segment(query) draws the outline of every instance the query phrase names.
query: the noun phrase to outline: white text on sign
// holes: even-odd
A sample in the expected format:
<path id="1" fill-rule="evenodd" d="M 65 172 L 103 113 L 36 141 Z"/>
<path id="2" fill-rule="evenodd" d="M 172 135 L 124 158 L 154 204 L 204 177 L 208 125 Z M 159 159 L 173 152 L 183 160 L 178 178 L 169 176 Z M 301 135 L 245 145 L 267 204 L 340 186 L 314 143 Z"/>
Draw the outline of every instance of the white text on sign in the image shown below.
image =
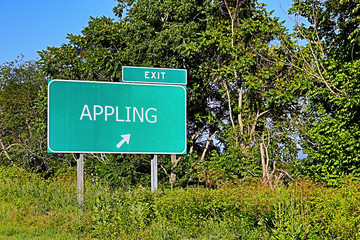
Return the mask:
<path id="1" fill-rule="evenodd" d="M 106 121 L 111 120 L 109 121 L 124 122 L 137 122 L 135 121 L 143 122 L 145 121 L 149 123 L 157 123 L 157 114 L 156 116 L 157 108 L 150 108 L 144 109 L 143 107 L 139 108 L 126 106 L 127 107 L 112 106 L 108 106 L 94 105 L 89 107 L 88 105 L 84 105 L 81 113 L 80 120 L 83 120 L 87 119 L 91 121 L 103 120 Z"/>
<path id="2" fill-rule="evenodd" d="M 165 74 L 167 73 L 163 72 L 157 72 L 145 71 L 145 78 L 148 79 L 165 79 Z"/>

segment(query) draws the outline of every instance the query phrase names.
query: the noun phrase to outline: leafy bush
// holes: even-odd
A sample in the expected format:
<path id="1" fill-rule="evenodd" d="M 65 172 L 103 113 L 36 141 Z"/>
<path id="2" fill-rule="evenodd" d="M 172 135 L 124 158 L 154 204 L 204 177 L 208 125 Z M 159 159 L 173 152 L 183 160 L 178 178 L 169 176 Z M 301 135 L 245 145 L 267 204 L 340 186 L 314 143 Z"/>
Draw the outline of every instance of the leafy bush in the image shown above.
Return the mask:
<path id="1" fill-rule="evenodd" d="M 360 199 L 359 184 L 358 180 L 349 177 L 343 180 L 342 188 L 329 188 L 305 179 L 299 179 L 293 182 L 287 187 L 280 187 L 273 189 L 264 186 L 255 181 L 240 185 L 223 185 L 215 189 L 201 188 L 197 187 L 185 189 L 165 190 L 152 193 L 148 190 L 143 188 L 138 188 L 128 192 L 113 192 L 109 190 L 105 192 L 100 191 L 100 184 L 97 196 L 93 196 L 93 203 L 88 206 L 93 208 L 92 213 L 92 230 L 88 236 L 93 237 L 129 239 L 193 239 L 197 238 L 218 239 L 315 239 L 321 238 L 332 239 L 357 239 L 360 235 L 359 217 L 360 209 L 357 203 Z"/>
<path id="2" fill-rule="evenodd" d="M 286 186 L 281 186 L 274 189 L 264 186 L 257 180 L 237 184 L 223 183 L 212 189 L 201 187 L 165 189 L 154 192 L 141 186 L 125 191 L 87 176 L 85 187 L 84 204 L 79 208 L 76 196 L 76 174 L 72 170 L 60 172 L 52 179 L 43 179 L 34 174 L 11 167 L 0 166 L 0 238 L 11 238 L 70 239 L 80 238 L 85 239 L 360 239 L 360 181 L 351 176 L 342 179 L 338 188 L 324 186 L 306 179 L 297 179 Z"/>

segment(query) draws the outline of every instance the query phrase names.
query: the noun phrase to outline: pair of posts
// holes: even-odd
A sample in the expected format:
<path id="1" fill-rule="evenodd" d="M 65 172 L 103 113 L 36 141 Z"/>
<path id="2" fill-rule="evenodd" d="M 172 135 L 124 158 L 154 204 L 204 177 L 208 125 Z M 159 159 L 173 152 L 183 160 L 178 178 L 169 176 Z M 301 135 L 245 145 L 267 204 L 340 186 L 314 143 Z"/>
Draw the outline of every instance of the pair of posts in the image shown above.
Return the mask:
<path id="1" fill-rule="evenodd" d="M 83 201 L 84 191 L 84 154 L 80 154 L 78 159 L 77 160 L 77 195 L 78 203 L 81 205 Z M 153 154 L 155 155 L 152 155 L 151 164 L 151 190 L 152 192 L 156 190 L 157 190 L 158 186 L 157 169 L 157 154 Z"/>

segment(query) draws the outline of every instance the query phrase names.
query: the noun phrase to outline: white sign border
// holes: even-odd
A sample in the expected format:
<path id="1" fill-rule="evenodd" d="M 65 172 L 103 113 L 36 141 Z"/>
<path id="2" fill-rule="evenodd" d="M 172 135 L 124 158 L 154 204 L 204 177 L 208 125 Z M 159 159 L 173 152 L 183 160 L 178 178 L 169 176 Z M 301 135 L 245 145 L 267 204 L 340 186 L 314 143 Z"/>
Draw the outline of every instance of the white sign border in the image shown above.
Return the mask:
<path id="1" fill-rule="evenodd" d="M 185 86 L 181 85 L 166 84 L 161 84 L 155 83 L 157 84 L 135 83 L 112 82 L 96 81 L 76 80 L 54 79 L 48 79 L 47 90 L 47 144 L 47 148 L 49 153 L 98 153 L 121 154 L 187 154 L 187 99 L 186 90 Z M 185 101 L 185 127 L 185 140 L 184 138 L 185 143 L 184 145 L 185 149 L 181 151 L 177 152 L 131 152 L 113 151 L 109 152 L 97 151 L 60 151 L 56 150 L 56 151 L 52 150 L 50 146 L 50 118 L 49 114 L 50 106 L 50 84 L 57 81 L 61 81 L 76 82 L 86 83 L 105 84 L 111 84 L 128 85 L 157 86 L 177 87 L 181 87 L 184 91 Z"/>

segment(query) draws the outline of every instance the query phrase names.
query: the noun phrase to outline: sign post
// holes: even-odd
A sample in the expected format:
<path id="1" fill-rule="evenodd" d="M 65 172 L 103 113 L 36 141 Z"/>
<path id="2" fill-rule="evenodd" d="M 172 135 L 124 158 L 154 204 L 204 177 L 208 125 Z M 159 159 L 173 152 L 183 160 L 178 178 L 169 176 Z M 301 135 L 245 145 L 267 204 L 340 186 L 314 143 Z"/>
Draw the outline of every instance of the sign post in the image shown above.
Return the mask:
<path id="1" fill-rule="evenodd" d="M 77 191 L 78 195 L 77 197 L 80 207 L 83 201 L 84 183 L 84 161 L 83 154 L 79 154 L 79 158 L 77 160 Z"/>
<path id="2" fill-rule="evenodd" d="M 152 192 L 156 190 L 158 188 L 157 169 L 157 164 L 158 166 L 157 159 L 157 154 L 153 155 L 152 154 L 151 165 L 151 190 Z"/>

